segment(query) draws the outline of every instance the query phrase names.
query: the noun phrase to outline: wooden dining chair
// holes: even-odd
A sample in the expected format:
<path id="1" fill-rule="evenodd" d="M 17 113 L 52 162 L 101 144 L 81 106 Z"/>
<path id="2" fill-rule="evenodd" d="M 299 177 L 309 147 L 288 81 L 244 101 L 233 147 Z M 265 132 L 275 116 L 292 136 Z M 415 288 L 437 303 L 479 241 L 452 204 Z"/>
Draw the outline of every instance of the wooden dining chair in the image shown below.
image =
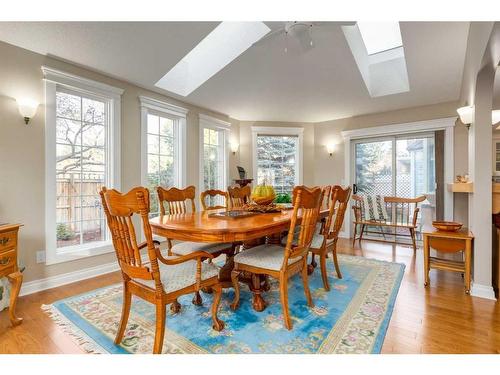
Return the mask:
<path id="1" fill-rule="evenodd" d="M 314 235 L 311 243 L 310 250 L 312 257 L 311 266 L 309 269 L 311 274 L 317 264 L 314 261 L 314 256 L 318 255 L 320 259 L 320 266 L 323 283 L 325 290 L 330 291 L 326 267 L 326 260 L 329 252 L 332 252 L 332 257 L 338 278 L 341 279 L 342 277 L 337 257 L 337 246 L 338 236 L 342 227 L 346 210 L 349 202 L 351 191 L 350 187 L 344 189 L 336 184 L 332 189 L 328 215 L 324 224 Z"/>
<path id="2" fill-rule="evenodd" d="M 228 194 L 229 198 L 230 208 L 239 208 L 246 204 L 250 203 L 251 188 L 250 185 L 247 185 L 243 187 L 236 186 L 234 187 L 228 187 Z"/>
<path id="3" fill-rule="evenodd" d="M 200 198 L 202 206 L 204 211 L 210 210 L 221 209 L 227 208 L 228 194 L 229 193 L 219 190 L 211 189 L 203 191 L 200 195 Z M 207 204 L 207 197 L 211 198 L 220 197 L 223 199 L 224 205 L 211 205 Z"/>
<path id="4" fill-rule="evenodd" d="M 235 296 L 231 308 L 235 311 L 239 305 L 240 294 L 238 278 L 242 272 L 248 272 L 254 274 L 270 276 L 279 280 L 280 290 L 280 296 L 286 329 L 292 330 L 292 325 L 288 308 L 288 279 L 295 274 L 301 273 L 305 293 L 308 305 L 313 308 L 313 304 L 308 284 L 307 265 L 307 257 L 319 214 L 322 192 L 320 188 L 308 188 L 304 186 L 295 187 L 296 197 L 287 241 L 285 247 L 279 245 L 269 244 L 260 245 L 238 253 L 234 258 L 234 268 L 231 277 L 235 291 Z M 297 245 L 292 245 L 295 226 L 300 226 L 298 241 Z M 298 221 L 299 210 L 301 217 Z"/>
<path id="5" fill-rule="evenodd" d="M 207 258 L 212 259 L 213 255 L 203 251 L 194 252 L 184 256 L 163 258 L 159 248 L 154 244 L 149 219 L 149 189 L 142 187 L 137 187 L 124 194 L 114 190 L 107 190 L 104 186 L 100 192 L 103 207 L 111 234 L 113 244 L 121 271 L 123 280 L 123 302 L 121 319 L 114 343 L 118 345 L 121 342 L 125 332 L 131 306 L 132 294 L 156 305 L 156 314 L 155 335 L 153 353 L 161 353 L 163 344 L 166 321 L 165 305 L 170 304 L 173 311 L 178 311 L 179 307 L 177 300 L 180 296 L 198 291 L 205 286 L 211 288 L 215 293 L 211 310 L 213 329 L 219 331 L 224 328 L 224 323 L 217 318 L 217 313 L 222 291 L 218 278 L 219 270 L 214 264 L 203 262 Z M 140 215 L 146 241 L 138 245 L 137 237 L 133 222 L 133 215 Z M 143 262 L 141 252 L 144 248 L 147 252 L 149 262 Z"/>
<path id="6" fill-rule="evenodd" d="M 184 214 L 188 212 L 188 206 L 192 212 L 196 212 L 195 199 L 195 186 L 189 186 L 184 189 L 179 189 L 174 187 L 167 189 L 158 186 L 157 191 L 161 215 L 172 214 Z M 230 243 L 206 243 L 186 241 L 173 244 L 171 240 L 167 238 L 167 243 L 168 255 L 175 255 L 182 256 L 201 251 L 203 251 L 211 254 L 214 259 L 222 254 L 232 255 L 234 252 L 234 246 Z M 193 299 L 193 304 L 198 305 L 202 305 L 202 297 L 197 291 Z"/>

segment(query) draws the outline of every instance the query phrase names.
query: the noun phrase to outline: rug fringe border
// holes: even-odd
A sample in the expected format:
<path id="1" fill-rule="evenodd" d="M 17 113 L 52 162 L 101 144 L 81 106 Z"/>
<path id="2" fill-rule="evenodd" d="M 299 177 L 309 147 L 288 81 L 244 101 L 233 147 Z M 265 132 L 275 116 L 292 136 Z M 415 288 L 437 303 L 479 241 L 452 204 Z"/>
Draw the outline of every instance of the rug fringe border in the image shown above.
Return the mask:
<path id="1" fill-rule="evenodd" d="M 74 342 L 88 354 L 109 354 L 106 350 L 99 345 L 92 339 L 83 331 L 74 324 L 67 318 L 52 304 L 47 305 L 42 303 L 41 308 L 64 333 L 68 334 Z"/>

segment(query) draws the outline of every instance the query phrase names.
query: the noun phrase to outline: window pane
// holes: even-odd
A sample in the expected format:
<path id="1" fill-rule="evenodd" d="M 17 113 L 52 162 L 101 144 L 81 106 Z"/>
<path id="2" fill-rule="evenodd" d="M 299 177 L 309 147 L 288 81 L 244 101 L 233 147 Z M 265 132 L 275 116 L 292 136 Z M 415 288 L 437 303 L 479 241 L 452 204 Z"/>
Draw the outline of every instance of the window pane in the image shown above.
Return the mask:
<path id="1" fill-rule="evenodd" d="M 104 221 L 104 214 L 100 202 L 99 191 L 102 186 L 106 185 L 107 165 L 106 131 L 107 127 L 105 112 L 107 107 L 105 102 L 86 98 L 73 94 L 56 92 L 56 222 L 58 223 L 56 228 L 57 246 L 62 247 L 78 245 L 88 242 L 105 240 L 106 232 L 101 225 Z"/>
<path id="2" fill-rule="evenodd" d="M 173 120 L 162 117 L 160 117 L 160 127 L 159 134 L 163 136 L 166 136 L 173 137 Z"/>
<path id="3" fill-rule="evenodd" d="M 225 162 L 223 142 L 224 138 L 224 132 L 221 130 L 217 130 L 205 128 L 203 130 L 204 139 L 203 154 L 203 173 L 204 189 L 214 189 L 225 190 L 225 180 L 224 168 Z M 213 203 L 211 200 L 209 203 Z"/>
<path id="4" fill-rule="evenodd" d="M 154 154 L 158 154 L 159 152 L 159 136 L 157 135 L 148 134 L 147 136 L 148 148 L 148 153 Z"/>
<path id="5" fill-rule="evenodd" d="M 148 114 L 147 119 L 147 132 L 153 134 L 159 134 L 159 117 L 154 115 Z"/>
<path id="6" fill-rule="evenodd" d="M 159 150 L 160 154 L 165 155 L 173 156 L 174 152 L 174 147 L 173 138 L 169 137 L 162 137 L 164 136 L 160 137 L 160 146 Z"/>
<path id="7" fill-rule="evenodd" d="M 272 185 L 277 193 L 291 193 L 295 184 L 297 171 L 296 156 L 298 149 L 298 137 L 288 136 L 258 135 L 257 140 L 257 163 L 258 167 L 257 174 L 259 184 L 266 183 Z"/>
<path id="8" fill-rule="evenodd" d="M 81 97 L 61 92 L 56 92 L 56 116 L 66 118 L 68 119 L 81 120 Z"/>
<path id="9" fill-rule="evenodd" d="M 56 143 L 62 143 L 72 145 L 81 145 L 81 132 L 80 134 L 81 126 L 81 122 L 79 121 L 70 120 L 61 118 L 56 118 Z"/>
<path id="10" fill-rule="evenodd" d="M 95 123 L 104 124 L 104 120 L 105 112 L 104 114 L 105 107 L 104 103 L 99 101 L 92 100 L 87 98 L 83 98 L 82 101 L 83 121 L 88 122 Z"/>
<path id="11" fill-rule="evenodd" d="M 99 125 L 87 123 L 85 123 L 82 129 L 82 146 L 96 146 L 105 147 L 105 128 L 103 125 Z"/>

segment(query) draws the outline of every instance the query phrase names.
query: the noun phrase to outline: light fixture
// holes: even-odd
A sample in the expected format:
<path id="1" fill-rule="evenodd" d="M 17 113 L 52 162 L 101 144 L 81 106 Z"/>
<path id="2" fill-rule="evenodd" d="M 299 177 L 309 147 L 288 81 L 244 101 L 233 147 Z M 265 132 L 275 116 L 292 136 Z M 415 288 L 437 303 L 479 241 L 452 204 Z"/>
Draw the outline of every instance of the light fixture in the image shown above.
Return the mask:
<path id="1" fill-rule="evenodd" d="M 234 156 L 238 150 L 239 146 L 239 144 L 237 142 L 233 141 L 230 142 L 230 147 L 231 151 L 233 154 Z"/>
<path id="2" fill-rule="evenodd" d="M 457 113 L 458 113 L 461 121 L 469 130 L 471 123 L 472 125 L 475 110 L 475 106 L 466 106 L 457 109 Z M 491 114 L 492 120 L 492 125 L 494 125 L 500 122 L 500 110 L 493 110 Z"/>
<path id="3" fill-rule="evenodd" d="M 30 99 L 19 99 L 21 100 L 16 99 L 17 104 L 19 109 L 19 113 L 23 116 L 25 123 L 26 124 L 28 124 L 30 120 L 36 113 L 39 104 L 35 101 Z"/>
<path id="4" fill-rule="evenodd" d="M 330 157 L 334 155 L 333 154 L 335 150 L 335 144 L 333 143 L 328 143 L 326 146 L 327 152 L 329 153 Z"/>
<path id="5" fill-rule="evenodd" d="M 473 119 L 474 111 L 474 106 L 463 106 L 465 107 L 458 108 L 457 111 L 458 114 L 462 123 L 466 125 L 467 129 L 469 129 Z"/>

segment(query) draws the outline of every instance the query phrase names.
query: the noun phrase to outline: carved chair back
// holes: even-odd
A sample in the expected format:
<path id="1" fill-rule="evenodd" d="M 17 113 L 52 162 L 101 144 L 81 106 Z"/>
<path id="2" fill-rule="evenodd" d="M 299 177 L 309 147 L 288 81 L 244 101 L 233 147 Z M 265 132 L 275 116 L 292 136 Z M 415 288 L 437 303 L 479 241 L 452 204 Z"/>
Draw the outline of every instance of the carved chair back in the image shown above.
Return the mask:
<path id="1" fill-rule="evenodd" d="M 204 211 L 209 210 L 227 208 L 228 193 L 223 191 L 219 190 L 210 189 L 210 190 L 203 191 L 200 196 L 201 203 Z M 221 197 L 224 203 L 224 205 L 209 205 L 207 202 L 207 197 L 214 202 L 216 202 L 217 197 Z"/>
<path id="2" fill-rule="evenodd" d="M 326 224 L 325 226 L 328 230 L 327 234 L 329 239 L 337 240 L 344 221 L 345 213 L 348 206 L 351 193 L 351 186 L 344 189 L 340 185 L 336 185 L 332 187 L 330 209 Z M 335 217 L 335 220 L 332 218 Z"/>
<path id="3" fill-rule="evenodd" d="M 195 186 L 189 186 L 184 189 L 179 189 L 174 187 L 167 189 L 158 186 L 157 191 L 160 210 L 161 215 L 172 214 L 182 214 L 187 212 L 187 201 L 191 201 L 191 209 L 193 213 L 196 210 L 194 201 L 195 197 Z M 166 213 L 164 202 L 166 203 L 168 210 Z"/>
<path id="4" fill-rule="evenodd" d="M 330 201 L 332 190 L 332 186 L 328 185 L 322 187 L 322 192 L 323 196 L 322 198 L 321 209 L 328 209 L 330 205 Z"/>
<path id="5" fill-rule="evenodd" d="M 113 244 L 119 264 L 123 274 L 130 278 L 136 278 L 148 280 L 154 280 L 157 290 L 162 290 L 157 256 L 155 246 L 153 242 L 152 233 L 149 221 L 149 189 L 142 187 L 137 187 L 124 194 L 114 189 L 109 190 L 103 187 L 100 192 L 103 207 L 111 234 Z M 135 229 L 132 218 L 135 215 L 140 216 L 147 244 L 147 250 L 150 262 L 150 267 L 143 266 Z"/>
<path id="6" fill-rule="evenodd" d="M 323 192 L 321 188 L 317 187 L 310 188 L 303 186 L 296 186 L 293 191 L 293 212 L 289 231 L 286 244 L 285 255 L 282 269 L 288 265 L 288 259 L 295 258 L 307 255 L 315 230 L 321 206 Z M 295 246 L 293 244 L 297 226 L 301 227 L 298 233 L 298 240 Z M 300 223 L 298 224 L 300 215 Z"/>
<path id="7" fill-rule="evenodd" d="M 242 187 L 237 186 L 235 187 L 228 187 L 228 191 L 230 206 L 232 208 L 238 208 L 250 202 L 251 188 L 249 185 Z"/>

